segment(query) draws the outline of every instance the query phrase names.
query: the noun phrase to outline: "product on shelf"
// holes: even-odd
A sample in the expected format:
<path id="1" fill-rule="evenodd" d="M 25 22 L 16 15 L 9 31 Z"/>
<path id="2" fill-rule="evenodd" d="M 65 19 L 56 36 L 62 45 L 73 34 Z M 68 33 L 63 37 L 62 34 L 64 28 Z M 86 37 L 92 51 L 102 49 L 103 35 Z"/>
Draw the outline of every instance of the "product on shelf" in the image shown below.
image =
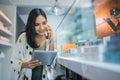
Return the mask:
<path id="1" fill-rule="evenodd" d="M 5 42 L 9 42 L 11 41 L 7 38 L 2 36 L 0 36 L 0 40 Z"/>
<path id="2" fill-rule="evenodd" d="M 1 20 L 0 23 L 0 27 L 4 27 L 4 24 Z"/>

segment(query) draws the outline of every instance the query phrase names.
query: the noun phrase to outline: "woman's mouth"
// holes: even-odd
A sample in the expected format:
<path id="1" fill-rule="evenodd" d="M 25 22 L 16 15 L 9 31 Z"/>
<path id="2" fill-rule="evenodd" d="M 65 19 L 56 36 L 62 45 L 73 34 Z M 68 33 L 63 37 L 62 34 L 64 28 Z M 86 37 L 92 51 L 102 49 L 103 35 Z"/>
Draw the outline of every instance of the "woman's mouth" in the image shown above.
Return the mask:
<path id="1" fill-rule="evenodd" d="M 40 35 L 44 35 L 45 33 L 45 31 L 36 31 L 38 35 L 39 34 Z"/>

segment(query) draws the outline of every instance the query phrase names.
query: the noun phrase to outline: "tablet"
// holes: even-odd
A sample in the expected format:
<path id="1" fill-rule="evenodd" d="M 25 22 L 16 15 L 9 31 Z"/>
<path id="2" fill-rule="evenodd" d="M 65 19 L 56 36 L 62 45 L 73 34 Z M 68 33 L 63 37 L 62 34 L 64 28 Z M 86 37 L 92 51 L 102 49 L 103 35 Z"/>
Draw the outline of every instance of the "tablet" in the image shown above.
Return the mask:
<path id="1" fill-rule="evenodd" d="M 52 63 L 54 59 L 57 54 L 57 51 L 48 51 L 38 50 L 34 50 L 33 52 L 32 59 L 34 60 L 38 60 L 43 63 L 41 64 L 44 65 L 51 65 L 51 63 Z"/>

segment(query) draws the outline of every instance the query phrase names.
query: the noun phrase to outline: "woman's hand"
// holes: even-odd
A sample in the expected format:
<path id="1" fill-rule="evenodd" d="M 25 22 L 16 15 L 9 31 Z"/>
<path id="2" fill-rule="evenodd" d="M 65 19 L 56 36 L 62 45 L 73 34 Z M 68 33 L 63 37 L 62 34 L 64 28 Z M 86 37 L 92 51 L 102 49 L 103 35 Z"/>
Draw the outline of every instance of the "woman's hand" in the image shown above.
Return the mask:
<path id="1" fill-rule="evenodd" d="M 37 66 L 42 65 L 40 64 L 42 63 L 37 60 L 31 60 L 27 62 L 23 62 L 22 64 L 22 68 L 27 68 L 32 69 L 36 67 Z"/>
<path id="2" fill-rule="evenodd" d="M 46 38 L 48 39 L 51 39 L 52 34 L 52 30 L 50 26 L 48 25 L 44 28 L 46 28 L 46 33 L 47 31 L 46 36 L 47 34 Z"/>
<path id="3" fill-rule="evenodd" d="M 51 31 L 52 30 L 50 25 L 47 23 L 47 26 L 45 26 L 46 31 Z"/>

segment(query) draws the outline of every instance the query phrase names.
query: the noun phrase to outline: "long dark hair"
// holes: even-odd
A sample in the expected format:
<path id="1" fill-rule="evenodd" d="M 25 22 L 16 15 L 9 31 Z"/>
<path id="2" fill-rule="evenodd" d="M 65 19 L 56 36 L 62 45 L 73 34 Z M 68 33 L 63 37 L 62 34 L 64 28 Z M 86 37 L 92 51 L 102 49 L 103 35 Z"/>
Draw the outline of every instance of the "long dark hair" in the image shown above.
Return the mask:
<path id="1" fill-rule="evenodd" d="M 34 8 L 34 10 L 33 8 L 29 14 L 27 22 L 25 32 L 26 30 L 26 34 L 27 42 L 32 48 L 37 48 L 38 47 L 35 40 L 36 33 L 35 30 L 35 23 L 36 19 L 39 15 L 43 15 L 41 16 L 45 17 L 46 21 L 47 19 L 45 12 L 41 9 L 39 8 Z"/>

